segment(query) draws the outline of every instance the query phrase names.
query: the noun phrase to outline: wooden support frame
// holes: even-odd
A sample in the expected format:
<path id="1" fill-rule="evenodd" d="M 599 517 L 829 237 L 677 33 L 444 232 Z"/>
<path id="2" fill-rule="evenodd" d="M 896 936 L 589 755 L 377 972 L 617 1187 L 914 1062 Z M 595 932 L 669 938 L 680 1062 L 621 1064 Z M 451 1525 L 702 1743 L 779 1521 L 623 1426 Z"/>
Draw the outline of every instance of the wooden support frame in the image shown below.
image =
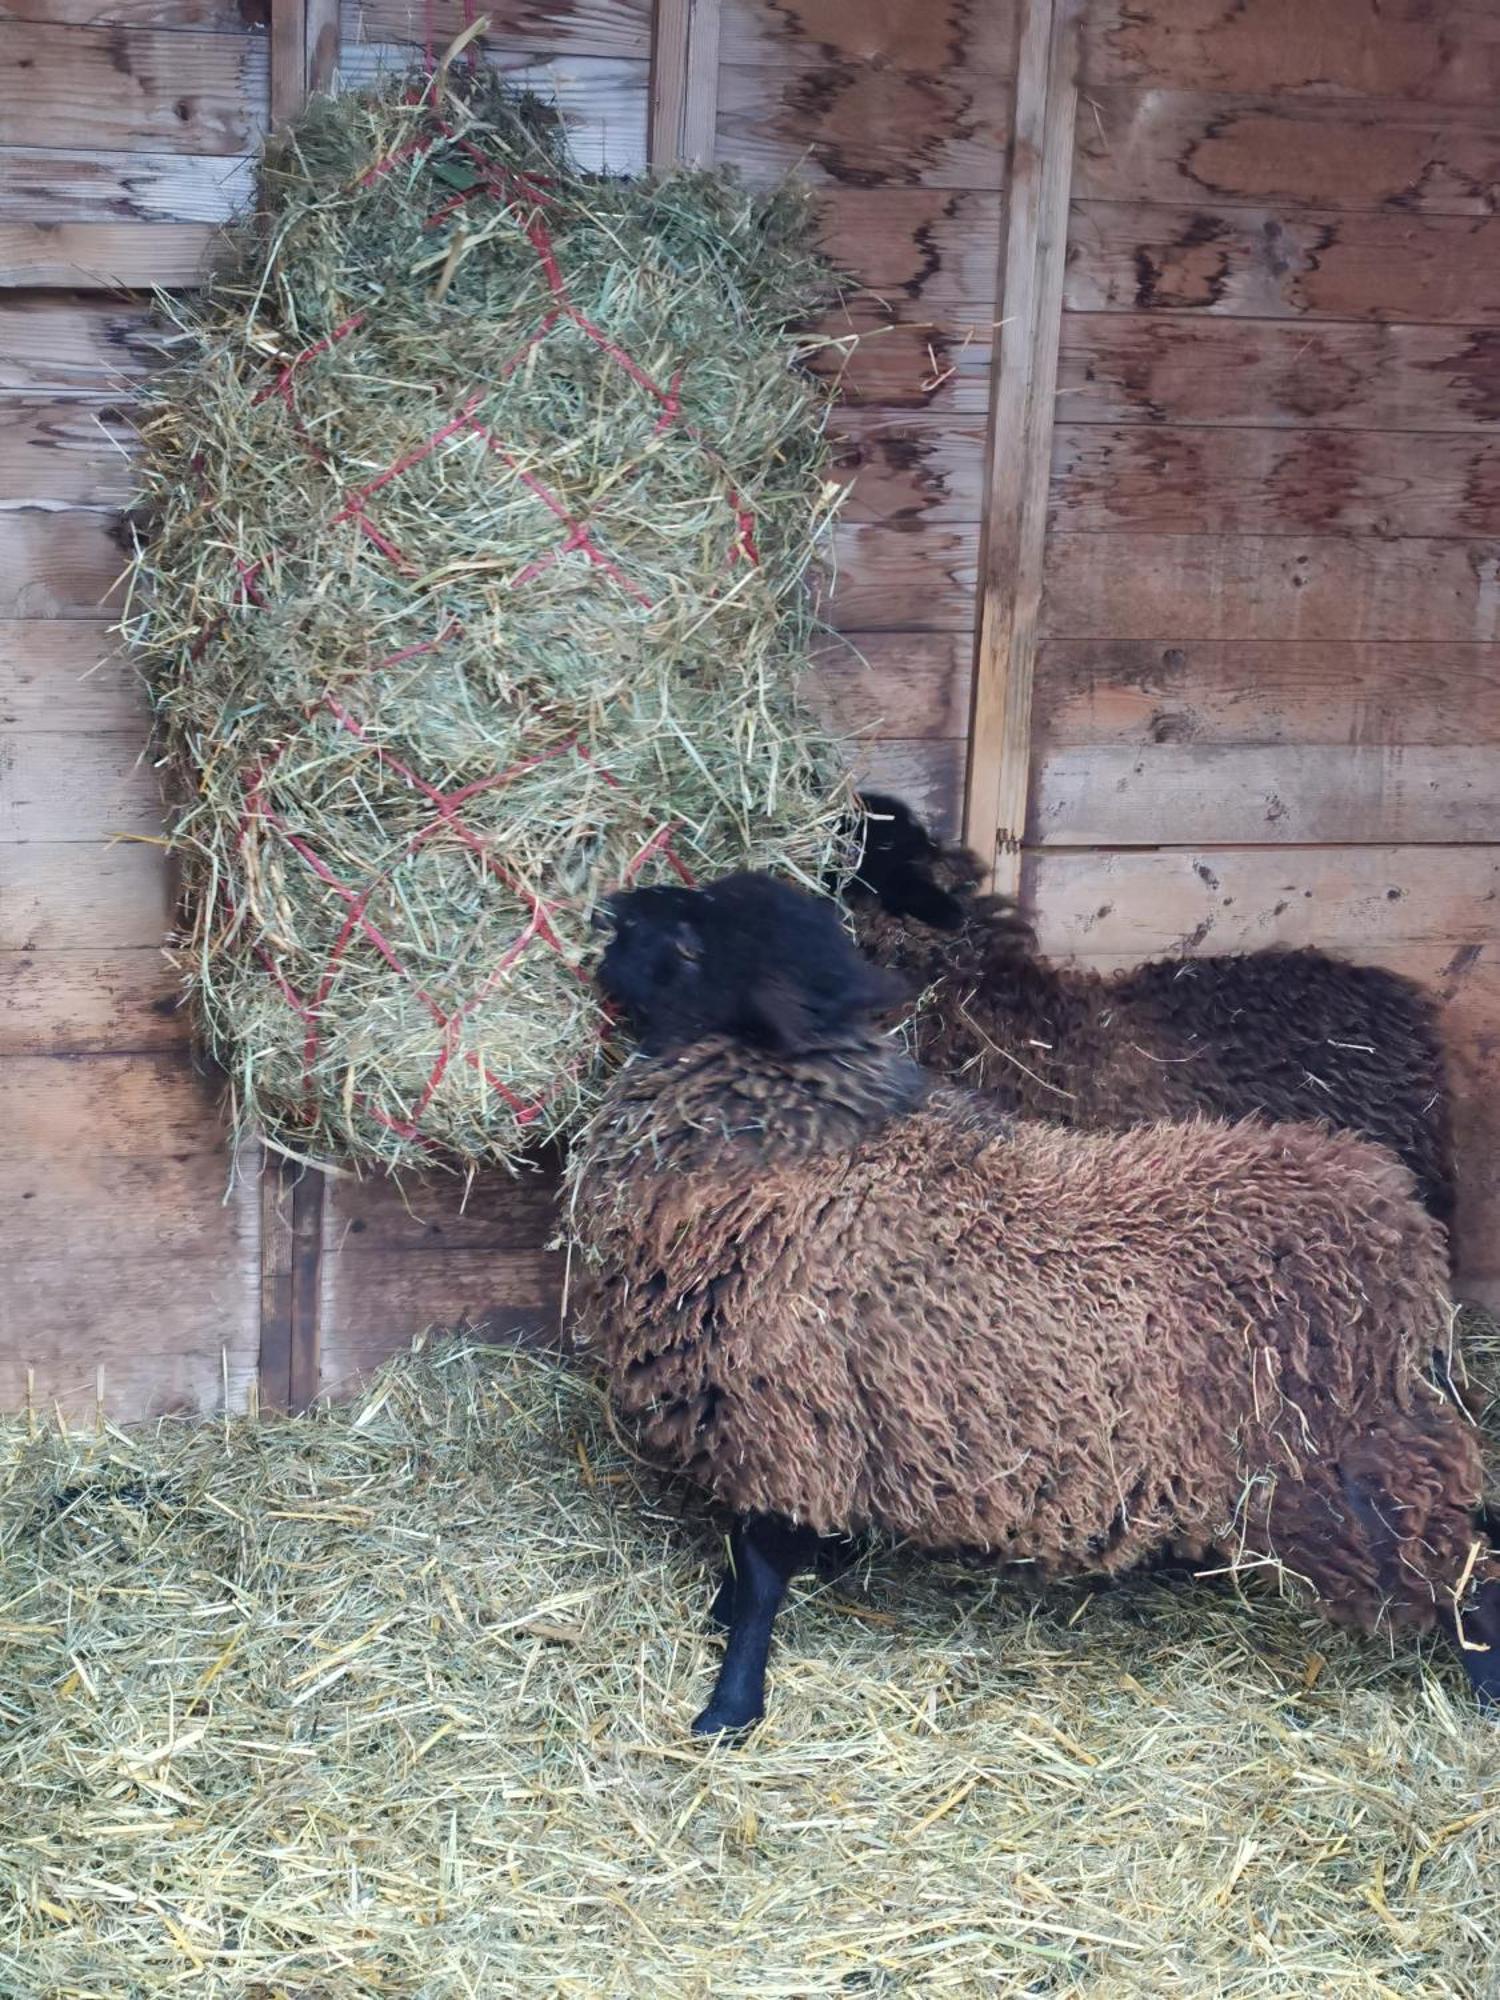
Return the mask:
<path id="1" fill-rule="evenodd" d="M 321 1272 L 325 1194 L 324 1174 L 265 1149 L 262 1155 L 260 1221 L 261 1312 L 258 1375 L 261 1406 L 295 1411 L 307 1408 L 319 1393 L 321 1366 Z"/>
<path id="2" fill-rule="evenodd" d="M 330 89 L 338 61 L 340 36 L 338 0 L 271 0 L 269 65 L 271 124 L 276 128 L 296 116 L 311 93 Z"/>
<path id="3" fill-rule="evenodd" d="M 648 144 L 648 157 L 653 165 L 683 164 L 708 165 L 713 159 L 716 134 L 721 0 L 656 0 L 653 17 Z"/>
<path id="4" fill-rule="evenodd" d="M 1019 887 L 1030 761 L 1032 692 L 1045 537 L 1076 107 L 1080 0 L 1023 0 L 1008 206 L 999 295 L 1000 318 L 991 385 L 988 450 L 989 480 L 980 569 L 981 602 L 976 641 L 964 833 L 999 892 L 1014 895 Z"/>

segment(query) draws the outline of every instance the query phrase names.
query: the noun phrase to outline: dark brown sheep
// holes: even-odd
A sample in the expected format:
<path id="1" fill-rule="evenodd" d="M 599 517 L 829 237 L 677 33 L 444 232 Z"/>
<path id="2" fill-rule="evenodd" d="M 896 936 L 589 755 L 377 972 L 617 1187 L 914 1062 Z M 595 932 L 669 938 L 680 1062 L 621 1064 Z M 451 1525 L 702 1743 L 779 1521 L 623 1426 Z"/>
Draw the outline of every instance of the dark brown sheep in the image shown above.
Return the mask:
<path id="1" fill-rule="evenodd" d="M 1447 1225 L 1454 1207 L 1454 1172 L 1445 1058 L 1434 1003 L 1416 984 L 1384 969 L 1345 962 L 1318 950 L 1271 949 L 1236 955 L 1156 961 L 1109 977 L 1052 965 L 1037 955 L 1031 930 L 1009 901 L 978 895 L 979 868 L 971 854 L 938 844 L 900 801 L 868 794 L 862 858 L 846 894 L 861 949 L 877 963 L 903 972 L 923 994 L 911 1027 L 918 1060 L 945 1076 L 994 1093 L 1011 1110 L 1085 1129 L 1112 1129 L 1193 1115 L 1320 1122 L 1379 1141 L 1405 1162 L 1430 1213 Z"/>
<path id="2" fill-rule="evenodd" d="M 732 1632 L 718 1691 L 696 1728 L 741 1727 L 760 1713 L 771 1621 L 788 1577 L 825 1537 L 879 1529 L 931 1550 L 963 1550 L 1057 1574 L 1118 1571 L 1160 1554 L 1244 1570 L 1280 1564 L 1309 1581 L 1329 1617 L 1361 1627 L 1431 1628 L 1477 1580 L 1472 1624 L 1498 1647 L 1462 1655 L 1481 1695 L 1500 1694 L 1500 1599 L 1475 1521 L 1481 1471 L 1473 1428 L 1423 1373 L 1447 1326 L 1442 1232 L 1412 1197 L 1410 1175 L 1389 1154 L 1358 1139 L 1299 1126 L 1191 1124 L 1098 1135 L 1012 1121 L 989 1100 L 930 1079 L 871 1025 L 891 997 L 885 978 L 853 952 L 832 906 L 760 876 L 736 876 L 702 892 L 655 888 L 619 896 L 599 978 L 643 1042 L 573 1156 L 573 1217 L 587 1269 L 579 1326 L 647 1447 L 736 1512 L 735 1583 L 720 1595 Z"/>

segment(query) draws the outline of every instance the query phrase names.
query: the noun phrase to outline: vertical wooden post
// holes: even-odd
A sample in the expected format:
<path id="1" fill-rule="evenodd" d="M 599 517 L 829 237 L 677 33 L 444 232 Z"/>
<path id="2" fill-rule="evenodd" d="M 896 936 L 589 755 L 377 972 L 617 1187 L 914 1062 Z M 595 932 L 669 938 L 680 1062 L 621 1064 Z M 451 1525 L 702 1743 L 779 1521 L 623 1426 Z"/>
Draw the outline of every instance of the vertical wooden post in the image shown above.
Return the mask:
<path id="1" fill-rule="evenodd" d="M 720 0 L 656 0 L 653 17 L 648 154 L 653 165 L 679 164 L 706 165 L 712 161 L 715 143 L 719 48 Z"/>
<path id="2" fill-rule="evenodd" d="M 270 79 L 270 118 L 273 126 L 280 126 L 298 114 L 310 93 L 330 89 L 339 54 L 339 0 L 271 0 L 269 57 Z"/>
<path id="3" fill-rule="evenodd" d="M 973 685 L 965 823 L 966 836 L 1001 893 L 1017 893 L 1026 816 L 1037 617 L 1041 592 L 1075 119 L 1079 0 L 1021 0 L 1022 30 L 999 303 L 1002 320 L 993 354 L 988 451 L 989 482 L 981 561 L 981 604 Z"/>

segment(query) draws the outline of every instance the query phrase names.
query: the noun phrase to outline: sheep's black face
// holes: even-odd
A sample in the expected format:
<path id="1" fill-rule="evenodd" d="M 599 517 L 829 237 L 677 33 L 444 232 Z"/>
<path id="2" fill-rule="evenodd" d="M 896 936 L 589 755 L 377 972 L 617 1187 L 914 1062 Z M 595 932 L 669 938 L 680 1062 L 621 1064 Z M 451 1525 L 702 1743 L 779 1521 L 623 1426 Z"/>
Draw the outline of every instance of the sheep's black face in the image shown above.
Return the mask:
<path id="1" fill-rule="evenodd" d="M 964 912 L 958 899 L 938 883 L 933 874 L 942 857 L 942 850 L 906 805 L 885 795 L 865 794 L 857 802 L 864 815 L 861 856 L 846 893 L 854 900 L 875 901 L 890 914 L 907 917 L 935 929 L 951 931 L 961 928 Z"/>
<path id="2" fill-rule="evenodd" d="M 809 1048 L 895 1004 L 903 992 L 899 982 L 863 961 L 846 935 L 833 905 L 760 874 L 739 874 L 697 891 L 663 887 L 625 892 L 611 899 L 608 912 L 614 931 L 597 970 L 602 992 L 619 1008 L 644 1047 L 655 1054 L 718 1034 L 786 1052 Z"/>

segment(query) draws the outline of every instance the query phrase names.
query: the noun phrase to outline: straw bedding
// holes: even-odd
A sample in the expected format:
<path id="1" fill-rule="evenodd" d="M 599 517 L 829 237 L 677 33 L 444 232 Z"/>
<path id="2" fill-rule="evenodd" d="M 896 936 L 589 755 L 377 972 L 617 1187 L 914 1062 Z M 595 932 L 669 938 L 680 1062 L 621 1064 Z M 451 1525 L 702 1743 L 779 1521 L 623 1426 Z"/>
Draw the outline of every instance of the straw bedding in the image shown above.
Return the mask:
<path id="1" fill-rule="evenodd" d="M 838 1583 L 802 1587 L 784 1619 L 772 1716 L 742 1752 L 705 1746 L 686 1733 L 718 1650 L 704 1630 L 712 1536 L 696 1508 L 638 1467 L 611 1431 L 593 1386 L 536 1357 L 448 1348 L 396 1364 L 356 1405 L 296 1421 L 182 1423 L 71 1436 L 13 1419 L 0 1434 L 0 1775 L 8 1815 L 0 1850 L 0 1995 L 28 2000 L 179 1994 L 240 2000 L 492 2000 L 509 1995 L 744 1996 L 831 1994 L 1356 1996 L 1475 2000 L 1495 1994 L 1495 1884 L 1500 1865 L 1500 1730 L 1476 1719 L 1449 1661 L 1387 1656 L 1278 1606 L 1157 1579 L 1051 1593 L 890 1555 Z M 1500 1390 L 1500 1339 L 1470 1349 Z"/>
<path id="2" fill-rule="evenodd" d="M 808 585 L 835 489 L 824 480 L 826 392 L 794 359 L 792 325 L 831 290 L 804 193 L 750 194 L 728 173 L 610 182 L 571 164 L 548 111 L 461 64 L 420 82 L 318 103 L 265 163 L 264 216 L 199 303 L 185 303 L 142 420 L 144 485 L 126 626 L 155 696 L 188 884 L 181 963 L 240 1115 L 295 1153 L 392 1165 L 516 1159 L 526 1139 L 565 1131 L 591 1091 L 600 1020 L 580 965 L 597 901 L 620 883 L 770 865 L 814 881 L 836 847 L 842 778 L 832 749 L 794 699 L 815 611 Z"/>

